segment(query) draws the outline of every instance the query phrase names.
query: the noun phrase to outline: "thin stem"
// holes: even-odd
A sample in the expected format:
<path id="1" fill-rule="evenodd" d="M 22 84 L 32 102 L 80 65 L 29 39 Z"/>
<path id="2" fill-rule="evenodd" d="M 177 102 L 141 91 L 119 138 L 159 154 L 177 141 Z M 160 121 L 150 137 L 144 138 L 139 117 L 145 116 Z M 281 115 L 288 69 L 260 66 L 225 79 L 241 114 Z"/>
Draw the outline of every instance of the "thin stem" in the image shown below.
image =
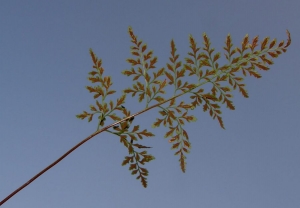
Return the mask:
<path id="1" fill-rule="evenodd" d="M 12 197 L 16 194 L 35 180 L 47 171 L 57 164 L 75 150 L 86 142 L 93 138 L 95 136 L 108 129 L 133 117 L 135 117 L 149 110 L 159 106 L 185 94 L 185 93 L 189 92 L 195 88 L 186 91 L 179 94 L 160 103 L 158 103 L 147 108 L 143 110 L 129 116 L 121 120 L 107 126 L 95 132 L 77 144 L 60 157 L 33 177 L 21 186 L 14 191 L 0 202 L 0 206 L 2 205 Z"/>

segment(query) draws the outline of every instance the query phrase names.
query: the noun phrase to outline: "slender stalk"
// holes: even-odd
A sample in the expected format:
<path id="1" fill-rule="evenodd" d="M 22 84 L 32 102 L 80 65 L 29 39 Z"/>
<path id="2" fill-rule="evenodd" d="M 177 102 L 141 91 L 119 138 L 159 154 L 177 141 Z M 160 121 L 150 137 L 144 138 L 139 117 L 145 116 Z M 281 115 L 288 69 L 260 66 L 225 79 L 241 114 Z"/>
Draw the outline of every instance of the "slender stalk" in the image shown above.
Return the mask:
<path id="1" fill-rule="evenodd" d="M 164 101 L 151 106 L 143 110 L 129 116 L 121 120 L 107 126 L 95 132 L 77 144 L 60 157 L 41 171 L 25 183 L 10 194 L 0 202 L 0 206 L 2 205 L 12 197 L 16 194 L 35 180 L 47 171 L 56 165 L 71 153 L 86 142 L 93 138 L 93 137 L 110 128 L 132 117 L 135 117 L 149 110 L 159 106 L 185 94 L 186 93 L 191 91 L 193 89 L 190 89 Z"/>

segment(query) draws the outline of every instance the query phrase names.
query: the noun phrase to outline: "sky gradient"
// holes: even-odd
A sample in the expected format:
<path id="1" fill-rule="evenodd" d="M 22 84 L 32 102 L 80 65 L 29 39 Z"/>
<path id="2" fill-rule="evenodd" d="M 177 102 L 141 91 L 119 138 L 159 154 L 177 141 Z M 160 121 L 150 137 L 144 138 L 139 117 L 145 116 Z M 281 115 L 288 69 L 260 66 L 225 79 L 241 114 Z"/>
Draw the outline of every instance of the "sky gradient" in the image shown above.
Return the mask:
<path id="1" fill-rule="evenodd" d="M 86 77 L 93 67 L 88 48 L 93 49 L 97 56 L 102 59 L 106 75 L 111 75 L 114 89 L 120 94 L 123 89 L 132 85 L 132 78 L 120 74 L 125 69 L 131 69 L 126 59 L 130 57 L 130 39 L 127 32 L 130 25 L 137 36 L 148 44 L 158 58 L 157 68 L 164 67 L 170 54 L 170 40 L 174 39 L 179 54 L 184 58 L 189 49 L 188 37 L 191 33 L 199 44 L 203 42 L 201 33 L 206 32 L 216 50 L 222 52 L 226 36 L 229 32 L 236 46 L 240 46 L 243 37 L 248 33 L 251 40 L 257 34 L 261 39 L 267 36 L 286 41 L 286 28 L 291 32 L 292 43 L 287 52 L 274 60 L 274 64 L 269 72 L 262 72 L 262 79 L 247 76 L 245 84 L 250 96 L 247 100 L 238 93 L 234 93 L 235 112 L 222 107 L 225 130 L 221 129 L 218 123 L 199 107 L 194 111 L 199 121 L 186 125 L 192 145 L 191 153 L 187 155 L 187 172 L 182 174 L 178 161 L 167 139 L 162 138 L 165 132 L 164 128 L 154 129 L 155 137 L 145 139 L 142 144 L 152 146 L 149 152 L 157 158 L 145 166 L 149 171 L 148 188 L 143 188 L 140 182 L 121 163 L 128 153 L 117 137 L 107 133 L 100 134 L 85 144 L 4 204 L 4 208 L 28 207 L 32 208 L 127 207 L 151 207 L 264 208 L 300 207 L 300 157 L 299 80 L 300 16 L 300 2 L 296 0 L 281 1 L 277 0 L 229 1 L 220 0 L 206 1 L 197 0 L 149 1 L 140 0 L 116 1 L 78 1 L 3 0 L 0 4 L 0 196 L 1 200 L 77 143 L 95 131 L 97 123 L 79 120 L 75 116 L 96 102 L 84 87 L 90 84 Z M 153 110 L 135 119 L 134 124 L 150 130 L 158 110 Z M 143 108 L 134 97 L 128 96 L 128 108 L 134 113 Z"/>

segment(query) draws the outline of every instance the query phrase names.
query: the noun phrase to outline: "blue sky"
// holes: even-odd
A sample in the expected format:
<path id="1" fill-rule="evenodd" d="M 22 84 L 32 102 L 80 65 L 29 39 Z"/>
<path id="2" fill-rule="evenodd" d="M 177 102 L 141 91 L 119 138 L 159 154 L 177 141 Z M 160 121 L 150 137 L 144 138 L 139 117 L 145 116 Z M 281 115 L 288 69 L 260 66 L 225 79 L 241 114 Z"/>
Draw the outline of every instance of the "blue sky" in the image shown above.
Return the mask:
<path id="1" fill-rule="evenodd" d="M 74 145 L 96 130 L 96 123 L 79 120 L 74 116 L 89 108 L 95 101 L 85 88 L 89 83 L 87 77 L 92 65 L 88 49 L 92 48 L 98 57 L 102 58 L 105 75 L 112 75 L 113 88 L 119 91 L 131 85 L 131 80 L 120 72 L 131 67 L 125 60 L 130 57 L 129 48 L 131 44 L 127 31 L 128 26 L 132 26 L 136 35 L 148 44 L 158 58 L 158 68 L 165 66 L 170 52 L 170 39 L 174 39 L 179 53 L 184 57 L 188 50 L 188 35 L 192 33 L 198 43 L 202 43 L 202 33 L 206 32 L 217 51 L 221 51 L 228 32 L 238 46 L 247 32 L 251 39 L 256 35 L 286 40 L 286 28 L 291 32 L 292 43 L 287 52 L 276 59 L 270 71 L 262 73 L 263 78 L 258 80 L 248 76 L 245 83 L 251 98 L 245 99 L 236 92 L 234 98 L 235 112 L 222 108 L 226 130 L 221 129 L 218 124 L 199 108 L 193 112 L 199 120 L 187 126 L 192 146 L 191 152 L 188 156 L 186 174 L 181 172 L 178 161 L 167 140 L 163 138 L 164 129 L 154 129 L 155 138 L 145 139 L 143 144 L 153 146 L 150 152 L 157 158 L 146 166 L 150 172 L 146 189 L 121 164 L 128 151 L 119 142 L 118 137 L 105 133 L 99 135 L 81 147 L 3 205 L 8 208 L 23 207 L 39 208 L 66 207 L 147 207 L 259 208 L 300 207 L 299 124 L 299 70 L 300 26 L 300 3 L 296 0 L 281 1 L 277 0 L 254 1 L 203 1 L 199 0 L 147 1 L 78 1 L 21 1 L 13 0 L 0 2 L 0 194 L 1 200 Z M 134 124 L 150 130 L 157 111 L 153 110 L 135 119 Z M 133 113 L 143 108 L 136 99 L 129 96 L 127 106 Z"/>

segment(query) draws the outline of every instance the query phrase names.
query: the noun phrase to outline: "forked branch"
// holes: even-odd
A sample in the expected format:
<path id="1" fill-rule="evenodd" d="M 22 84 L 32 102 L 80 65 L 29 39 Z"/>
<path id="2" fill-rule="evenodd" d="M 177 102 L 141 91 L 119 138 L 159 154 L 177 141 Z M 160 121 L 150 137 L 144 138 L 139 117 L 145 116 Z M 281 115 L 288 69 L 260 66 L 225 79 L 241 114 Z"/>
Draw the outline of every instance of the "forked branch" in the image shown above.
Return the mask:
<path id="1" fill-rule="evenodd" d="M 117 92 L 111 89 L 112 83 L 111 76 L 104 76 L 104 70 L 102 66 L 102 60 L 97 58 L 91 49 L 90 52 L 93 63 L 93 70 L 89 74 L 89 81 L 97 86 L 87 86 L 87 90 L 95 95 L 96 105 L 90 105 L 91 112 L 84 111 L 76 117 L 91 120 L 98 113 L 98 130 L 80 142 L 1 201 L 0 206 L 47 171 L 57 164 L 79 147 L 97 135 L 105 131 L 120 137 L 120 141 L 128 150 L 129 155 L 123 161 L 122 165 L 128 165 L 132 175 L 138 174 L 137 179 L 141 180 L 143 187 L 147 186 L 148 169 L 142 167 L 145 163 L 149 162 L 155 158 L 144 150 L 140 152 L 136 149 L 144 149 L 149 148 L 136 142 L 144 138 L 154 136 L 154 134 L 146 130 L 139 131 L 139 125 L 131 126 L 135 117 L 154 108 L 159 107 L 159 116 L 151 127 L 159 127 L 163 124 L 167 129 L 165 136 L 172 145 L 172 149 L 178 150 L 174 154 L 179 156 L 180 166 L 184 173 L 186 169 L 186 154 L 190 152 L 191 145 L 188 134 L 184 128 L 185 122 L 196 122 L 196 117 L 188 112 L 202 105 L 203 110 L 208 112 L 213 119 L 217 119 L 221 127 L 225 129 L 221 114 L 220 106 L 223 104 L 231 110 L 235 109 L 232 100 L 232 91 L 238 89 L 244 97 L 249 97 L 243 81 L 247 74 L 256 78 L 262 77 L 256 69 L 269 70 L 268 66 L 273 64 L 272 58 L 276 58 L 281 54 L 286 51 L 291 42 L 290 34 L 287 30 L 288 39 L 285 45 L 283 40 L 275 48 L 276 38 L 269 43 L 269 37 L 265 38 L 261 43 L 260 49 L 255 49 L 258 45 L 258 35 L 250 42 L 247 34 L 243 39 L 241 48 L 234 48 L 229 34 L 226 38 L 224 50 L 228 64 L 220 66 L 218 62 L 221 53 L 215 53 L 207 34 L 203 34 L 204 46 L 201 53 L 194 38 L 190 34 L 189 41 L 191 50 L 185 59 L 185 63 L 179 60 L 179 55 L 172 39 L 171 44 L 171 55 L 166 66 L 156 70 L 157 57 L 153 56 L 153 50 L 147 51 L 147 45 L 134 34 L 130 26 L 128 31 L 132 42 L 131 53 L 133 57 L 126 60 L 131 65 L 131 69 L 121 72 L 127 76 L 133 76 L 134 85 L 130 88 L 126 88 L 120 98 L 115 102 L 106 100 L 108 96 Z M 133 114 L 123 106 L 127 94 L 138 95 L 138 102 L 145 101 L 145 109 Z M 174 95 L 166 100 L 163 95 L 167 86 L 172 87 Z M 187 94 L 190 99 L 178 102 L 178 98 Z M 190 79 L 184 80 L 186 72 L 196 80 L 194 83 Z M 105 119 L 111 119 L 113 123 L 105 127 Z M 207 91 L 203 86 L 207 84 L 211 85 L 211 89 Z M 122 114 L 122 118 L 117 114 Z"/>

